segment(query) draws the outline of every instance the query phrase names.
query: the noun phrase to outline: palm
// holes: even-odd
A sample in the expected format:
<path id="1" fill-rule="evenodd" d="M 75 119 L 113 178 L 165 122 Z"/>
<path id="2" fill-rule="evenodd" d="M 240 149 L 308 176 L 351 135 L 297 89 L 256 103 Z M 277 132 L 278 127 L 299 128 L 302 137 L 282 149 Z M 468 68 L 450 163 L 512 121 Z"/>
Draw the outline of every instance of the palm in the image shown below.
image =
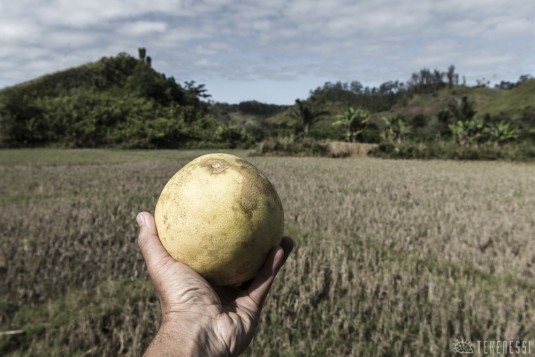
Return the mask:
<path id="1" fill-rule="evenodd" d="M 224 348 L 233 355 L 241 352 L 243 346 L 247 346 L 253 337 L 260 308 L 249 295 L 248 291 L 237 287 L 212 287 L 204 278 L 187 266 L 170 258 L 161 261 L 161 267 L 164 274 L 159 275 L 158 279 L 166 282 L 165 286 L 156 282 L 155 286 L 162 286 L 161 291 L 158 287 L 159 296 L 166 296 L 165 300 L 161 301 L 163 316 L 170 316 L 174 314 L 187 314 L 198 320 L 200 316 L 206 317 L 213 322 L 212 329 L 215 336 L 224 344 Z"/>

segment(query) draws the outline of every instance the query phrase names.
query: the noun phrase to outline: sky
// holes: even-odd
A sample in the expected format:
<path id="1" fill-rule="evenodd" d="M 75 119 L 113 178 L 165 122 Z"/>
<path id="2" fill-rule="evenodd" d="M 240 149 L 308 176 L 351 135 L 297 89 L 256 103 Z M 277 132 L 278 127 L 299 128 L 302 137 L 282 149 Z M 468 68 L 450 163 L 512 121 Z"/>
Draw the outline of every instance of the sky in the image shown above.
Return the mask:
<path id="1" fill-rule="evenodd" d="M 311 91 L 329 81 L 359 81 L 366 86 L 376 86 L 390 80 L 408 81 L 412 73 L 424 68 L 446 70 L 452 64 L 469 85 L 481 80 L 497 83 L 503 80 L 515 82 L 523 74 L 535 75 L 535 0 L 199 0 L 0 0 L 0 89 L 50 73 L 125 52 L 137 57 L 139 47 L 146 48 L 154 69 L 176 79 L 180 83 L 191 80 L 205 84 L 212 101 L 232 103 L 250 100 L 279 104 L 291 104 L 297 99 L 306 99 Z"/>

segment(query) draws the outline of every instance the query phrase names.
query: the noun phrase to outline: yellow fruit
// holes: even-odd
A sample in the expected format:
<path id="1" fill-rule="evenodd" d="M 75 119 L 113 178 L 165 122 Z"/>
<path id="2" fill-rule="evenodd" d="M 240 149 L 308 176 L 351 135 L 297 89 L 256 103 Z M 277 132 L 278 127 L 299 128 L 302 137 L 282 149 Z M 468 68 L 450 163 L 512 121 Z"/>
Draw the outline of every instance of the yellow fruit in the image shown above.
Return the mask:
<path id="1" fill-rule="evenodd" d="M 189 266 L 215 285 L 237 285 L 250 279 L 258 273 L 271 249 L 282 241 L 284 218 L 283 209 L 279 196 L 267 178 L 251 164 L 238 157 L 229 154 L 215 153 L 199 157 L 188 163 L 172 177 L 161 192 L 155 211 L 155 217 L 158 234 L 163 245 L 173 258 Z"/>

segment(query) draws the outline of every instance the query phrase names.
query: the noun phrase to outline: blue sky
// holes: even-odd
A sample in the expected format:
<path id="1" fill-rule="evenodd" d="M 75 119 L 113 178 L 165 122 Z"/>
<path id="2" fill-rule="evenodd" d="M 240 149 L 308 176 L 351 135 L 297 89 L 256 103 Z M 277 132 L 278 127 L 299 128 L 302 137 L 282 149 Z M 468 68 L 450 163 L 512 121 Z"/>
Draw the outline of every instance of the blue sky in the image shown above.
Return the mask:
<path id="1" fill-rule="evenodd" d="M 328 81 L 359 81 L 365 85 L 374 86 L 388 80 L 407 81 L 412 73 L 424 67 L 445 71 L 450 64 L 454 64 L 459 74 L 464 75 L 469 84 L 483 78 L 494 84 L 502 80 L 516 81 L 521 74 L 535 75 L 535 1 L 531 0 L 296 0 L 292 1 L 274 0 L 147 0 L 143 1 L 121 0 L 20 0 L 14 1 L 0 0 L 0 88 L 18 83 L 48 73 L 126 52 L 137 57 L 137 47 L 145 47 L 152 58 L 155 69 L 182 82 L 189 80 L 204 83 L 213 100 L 235 103 L 245 100 L 257 100 L 270 103 L 291 104 L 297 98 L 306 98 L 311 90 Z"/>

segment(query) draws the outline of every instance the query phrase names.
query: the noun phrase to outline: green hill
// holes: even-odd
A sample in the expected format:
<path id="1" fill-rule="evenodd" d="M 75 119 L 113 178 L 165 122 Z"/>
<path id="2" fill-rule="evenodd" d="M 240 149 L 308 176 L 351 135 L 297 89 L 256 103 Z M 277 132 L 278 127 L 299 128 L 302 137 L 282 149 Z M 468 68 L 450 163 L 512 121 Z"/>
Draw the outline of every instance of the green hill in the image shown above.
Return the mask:
<path id="1" fill-rule="evenodd" d="M 124 146 L 129 147 L 187 147 L 209 143 L 227 146 L 243 140 L 241 133 L 235 132 L 208 117 L 208 104 L 204 99 L 208 97 L 203 85 L 190 81 L 180 85 L 173 79 L 155 71 L 147 57 L 135 58 L 127 54 L 122 53 L 113 57 L 104 57 L 98 61 L 44 76 L 0 91 L 0 144 L 8 147 L 54 145 L 72 147 Z"/>
<path id="2" fill-rule="evenodd" d="M 457 86 L 453 88 L 445 88 L 431 94 L 421 94 L 413 96 L 405 105 L 398 105 L 393 108 L 392 112 L 397 115 L 408 116 L 420 114 L 428 116 L 437 116 L 441 110 L 447 109 L 449 105 L 453 105 L 466 96 L 469 101 L 473 102 L 475 111 L 483 115 L 487 114 L 491 116 L 504 116 L 512 120 L 520 120 L 525 110 L 530 108 L 535 108 L 535 79 L 532 79 L 512 89 L 504 90 L 482 87 L 471 87 Z"/>
<path id="3" fill-rule="evenodd" d="M 174 79 L 153 69 L 144 49 L 140 49 L 138 58 L 123 53 L 77 67 L 42 76 L 33 80 L 0 90 L 0 146 L 9 147 L 50 146 L 71 147 L 133 147 L 148 148 L 249 147 L 269 138 L 308 138 L 312 140 L 344 140 L 351 138 L 364 142 L 388 144 L 398 151 L 401 142 L 426 143 L 448 140 L 463 146 L 470 136 L 470 145 L 491 141 L 500 144 L 511 141 L 533 144 L 535 140 L 535 80 L 528 75 L 522 76 L 520 81 L 495 88 L 462 86 L 451 79 L 458 77 L 454 72 L 442 73 L 424 69 L 414 74 L 408 82 L 386 82 L 375 88 L 364 87 L 358 82 L 328 82 L 310 92 L 309 98 L 298 101 L 292 106 L 281 106 L 250 101 L 237 104 L 215 103 L 206 100 L 209 96 L 203 85 L 187 80 L 182 86 Z M 348 117 L 351 112 L 348 108 L 363 109 L 366 113 L 365 122 L 359 123 Z"/>
<path id="4" fill-rule="evenodd" d="M 460 86 L 449 87 L 445 85 L 440 89 L 431 91 L 427 93 L 413 93 L 408 89 L 396 94 L 398 98 L 393 104 L 385 110 L 373 110 L 381 106 L 373 102 L 381 100 L 378 94 L 373 95 L 363 94 L 343 97 L 339 100 L 326 100 L 322 97 L 325 93 L 317 93 L 305 101 L 311 110 L 324 113 L 316 121 L 311 131 L 312 135 L 318 138 L 343 138 L 343 130 L 334 128 L 333 124 L 339 115 L 343 114 L 349 107 L 362 108 L 369 111 L 368 134 L 364 131 L 361 136 L 361 141 L 380 142 L 380 129 L 384 128 L 384 118 L 399 118 L 411 126 L 414 130 L 413 134 L 423 134 L 427 130 L 428 139 L 441 133 L 433 132 L 434 130 L 447 131 L 448 125 L 455 122 L 459 119 L 456 110 L 463 102 L 470 106 L 474 114 L 481 117 L 490 122 L 508 122 L 522 130 L 535 128 L 535 79 L 531 79 L 512 89 L 505 90 L 493 88 Z M 295 128 L 300 126 L 299 119 L 295 117 L 295 106 L 266 119 L 272 125 L 282 128 Z"/>
<path id="5" fill-rule="evenodd" d="M 62 95 L 66 92 L 75 89 L 82 89 L 107 90 L 113 87 L 117 87 L 126 85 L 127 79 L 133 75 L 134 70 L 141 62 L 128 54 L 119 54 L 118 56 L 109 58 L 105 57 L 96 62 L 83 65 L 43 76 L 27 82 L 22 83 L 4 90 L 0 92 L 2 94 L 9 93 L 13 91 L 23 92 L 26 95 L 35 96 L 53 96 Z"/>

